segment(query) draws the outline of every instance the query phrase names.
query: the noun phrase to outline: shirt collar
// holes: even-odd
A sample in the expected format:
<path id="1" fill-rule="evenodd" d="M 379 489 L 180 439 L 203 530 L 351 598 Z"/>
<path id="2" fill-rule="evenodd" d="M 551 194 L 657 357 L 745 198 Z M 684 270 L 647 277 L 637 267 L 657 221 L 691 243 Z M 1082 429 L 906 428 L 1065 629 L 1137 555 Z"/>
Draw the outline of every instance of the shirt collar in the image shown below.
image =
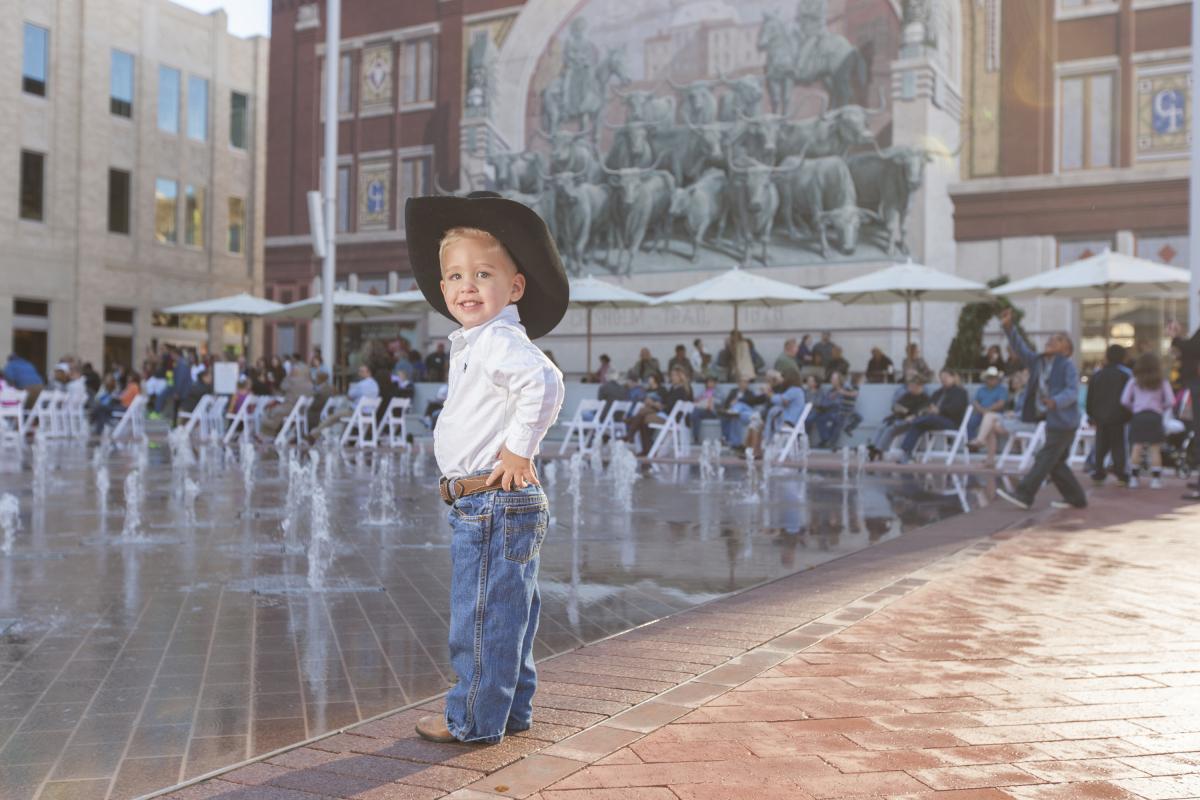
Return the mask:
<path id="1" fill-rule="evenodd" d="M 521 325 L 518 310 L 516 304 L 508 304 L 497 315 L 487 322 L 469 329 L 460 328 L 452 332 L 449 336 L 450 342 L 455 343 L 463 339 L 467 345 L 473 344 L 478 338 L 482 331 L 500 321 Z"/>

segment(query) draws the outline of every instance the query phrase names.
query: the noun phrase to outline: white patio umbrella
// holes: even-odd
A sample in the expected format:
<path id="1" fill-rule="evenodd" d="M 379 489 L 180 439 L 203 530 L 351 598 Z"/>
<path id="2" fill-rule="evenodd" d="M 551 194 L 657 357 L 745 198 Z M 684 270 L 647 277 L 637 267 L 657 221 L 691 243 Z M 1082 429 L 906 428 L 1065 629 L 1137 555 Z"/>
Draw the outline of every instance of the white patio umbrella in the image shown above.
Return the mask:
<path id="1" fill-rule="evenodd" d="M 397 311 L 395 306 L 378 296 L 338 289 L 334 291 L 333 303 L 335 319 L 339 331 L 336 338 L 340 340 L 340 328 L 347 319 L 362 319 L 393 314 Z M 312 320 L 320 317 L 322 308 L 322 295 L 318 294 L 284 306 L 264 316 L 273 319 Z M 332 364 L 339 364 L 338 355 L 335 342 Z"/>
<path id="2" fill-rule="evenodd" d="M 586 330 L 586 352 L 585 373 L 589 372 L 591 364 L 592 342 L 592 312 L 596 307 L 624 308 L 648 305 L 654 302 L 654 299 L 642 294 L 595 278 L 590 276 L 569 280 L 569 304 L 586 310 L 587 325 Z"/>
<path id="3" fill-rule="evenodd" d="M 830 299 L 825 294 L 742 270 L 735 266 L 731 270 L 696 284 L 654 299 L 654 305 L 683 304 L 730 305 L 734 310 L 734 330 L 738 330 L 738 311 L 742 305 L 765 306 L 776 306 L 804 302 L 818 302 Z"/>
<path id="4" fill-rule="evenodd" d="M 910 259 L 903 263 L 899 263 L 871 273 L 823 287 L 820 291 L 844 304 L 889 304 L 901 301 L 906 303 L 906 343 L 911 343 L 911 310 L 913 301 L 971 302 L 989 299 L 988 288 L 984 284 L 964 279 L 949 273 L 916 263 Z"/>
<path id="5" fill-rule="evenodd" d="M 401 311 L 419 311 L 430 307 L 422 292 L 418 289 L 404 291 L 383 295 L 378 298 L 391 304 L 394 310 Z"/>
<path id="6" fill-rule="evenodd" d="M 162 309 L 166 314 L 223 315 L 249 317 L 257 317 L 283 308 L 283 304 L 257 297 L 243 292 L 234 295 L 172 306 Z"/>
<path id="7" fill-rule="evenodd" d="M 239 317 L 243 323 L 243 346 L 248 352 L 249 334 L 249 319 L 261 316 L 283 308 L 283 304 L 261 298 L 243 292 L 234 295 L 172 306 L 161 309 L 166 314 L 178 314 L 230 316 Z"/>
<path id="8" fill-rule="evenodd" d="M 1186 270 L 1115 252 L 1106 248 L 1102 253 L 1073 262 L 1065 266 L 997 287 L 992 291 L 998 295 L 1008 297 L 1060 297 L 1078 299 L 1104 299 L 1104 325 L 1106 346 L 1110 339 L 1110 303 L 1113 298 L 1152 298 L 1185 295 L 1190 281 L 1190 273 Z"/>

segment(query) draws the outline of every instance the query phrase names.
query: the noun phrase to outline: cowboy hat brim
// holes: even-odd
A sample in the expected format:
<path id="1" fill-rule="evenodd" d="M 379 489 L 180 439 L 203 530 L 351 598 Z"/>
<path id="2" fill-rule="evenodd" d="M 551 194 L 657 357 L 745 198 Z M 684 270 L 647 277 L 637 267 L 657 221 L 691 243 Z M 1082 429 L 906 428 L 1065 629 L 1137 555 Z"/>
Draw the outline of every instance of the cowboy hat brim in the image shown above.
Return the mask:
<path id="1" fill-rule="evenodd" d="M 548 334 L 565 316 L 569 300 L 569 284 L 561 258 L 546 225 L 536 212 L 524 205 L 491 192 L 477 192 L 467 196 L 429 196 L 408 198 L 405 208 L 406 233 L 411 265 L 418 286 L 429 303 L 440 313 L 453 320 L 440 289 L 441 271 L 439 248 L 446 231 L 458 227 L 479 228 L 495 236 L 505 247 L 526 279 L 526 288 L 517 305 L 521 322 L 530 338 L 535 339 Z"/>

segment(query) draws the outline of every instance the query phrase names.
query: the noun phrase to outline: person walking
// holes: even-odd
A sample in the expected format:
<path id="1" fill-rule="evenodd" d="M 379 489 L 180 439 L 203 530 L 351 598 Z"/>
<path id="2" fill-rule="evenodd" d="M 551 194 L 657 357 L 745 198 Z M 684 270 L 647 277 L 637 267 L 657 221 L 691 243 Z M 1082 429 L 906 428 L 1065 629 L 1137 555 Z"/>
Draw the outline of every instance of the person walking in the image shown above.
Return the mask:
<path id="1" fill-rule="evenodd" d="M 1125 425 L 1131 420 L 1129 410 L 1122 404 L 1122 396 L 1131 375 L 1125 366 L 1126 350 L 1121 345 L 1113 344 L 1107 348 L 1105 365 L 1094 373 L 1088 384 L 1086 403 L 1086 412 L 1095 429 L 1094 460 L 1092 476 L 1094 483 L 1101 486 L 1106 480 L 1106 460 L 1110 455 L 1112 460 L 1112 471 L 1120 484 L 1129 484 L 1129 475 L 1126 458 Z"/>
<path id="2" fill-rule="evenodd" d="M 1200 452 L 1200 325 L 1189 338 L 1184 338 L 1185 330 L 1179 322 L 1171 322 L 1168 333 L 1173 336 L 1172 345 L 1180 353 L 1179 372 L 1181 385 L 1190 393 L 1191 409 L 1191 425 L 1195 434 L 1195 438 L 1190 455 Z M 1189 485 L 1189 491 L 1184 495 L 1184 499 L 1200 500 L 1200 478 Z"/>
<path id="3" fill-rule="evenodd" d="M 1020 414 L 1022 420 L 1031 423 L 1045 421 L 1045 442 L 1035 456 L 1033 465 L 1012 492 L 999 488 L 996 495 L 1023 509 L 1030 508 L 1043 482 L 1049 478 L 1062 495 L 1064 501 L 1051 503 L 1056 507 L 1067 505 L 1077 508 L 1086 508 L 1086 495 L 1067 462 L 1079 423 L 1080 413 L 1078 402 L 1079 386 L 1078 371 L 1072 359 L 1073 346 L 1067 333 L 1057 332 L 1049 336 L 1041 354 L 1036 353 L 1014 325 L 1012 307 L 1006 307 L 998 315 L 1013 352 L 1029 371 L 1029 380 Z"/>
<path id="4" fill-rule="evenodd" d="M 1139 356 L 1135 364 L 1133 379 L 1127 382 L 1121 396 L 1121 404 L 1131 412 L 1130 430 L 1132 473 L 1128 483 L 1131 488 L 1136 487 L 1148 456 L 1151 477 L 1150 488 L 1161 488 L 1162 458 L 1162 444 L 1165 439 L 1163 420 L 1164 413 L 1173 406 L 1175 398 L 1169 382 L 1164 378 L 1161 358 L 1156 353 L 1148 352 Z"/>

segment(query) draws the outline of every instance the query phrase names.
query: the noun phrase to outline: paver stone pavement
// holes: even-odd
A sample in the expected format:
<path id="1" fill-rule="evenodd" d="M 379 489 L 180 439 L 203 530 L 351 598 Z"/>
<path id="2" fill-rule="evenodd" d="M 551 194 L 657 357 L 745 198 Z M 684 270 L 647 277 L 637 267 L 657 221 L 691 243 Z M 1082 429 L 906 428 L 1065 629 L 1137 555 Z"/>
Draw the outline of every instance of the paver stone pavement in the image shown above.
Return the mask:
<path id="1" fill-rule="evenodd" d="M 1089 510 L 1042 514 L 1032 526 L 1002 531 L 965 547 L 959 542 L 815 618 L 785 581 L 689 615 L 547 663 L 545 680 L 559 692 L 539 692 L 538 724 L 530 731 L 490 748 L 430 744 L 411 738 L 412 722 L 441 703 L 427 704 L 273 756 L 167 795 L 175 800 L 284 800 L 520 797 L 541 800 L 794 800 L 874 797 L 951 800 L 1096 800 L 1200 798 L 1200 586 L 1196 576 L 1200 505 L 1177 504 L 1177 492 L 1110 489 L 1093 493 Z M 711 642 L 727 637 L 764 642 L 761 646 L 701 644 L 707 623 Z M 992 531 L 1000 509 L 984 509 L 954 525 L 991 513 Z M 605 677 L 591 683 L 566 677 L 585 672 Z"/>

